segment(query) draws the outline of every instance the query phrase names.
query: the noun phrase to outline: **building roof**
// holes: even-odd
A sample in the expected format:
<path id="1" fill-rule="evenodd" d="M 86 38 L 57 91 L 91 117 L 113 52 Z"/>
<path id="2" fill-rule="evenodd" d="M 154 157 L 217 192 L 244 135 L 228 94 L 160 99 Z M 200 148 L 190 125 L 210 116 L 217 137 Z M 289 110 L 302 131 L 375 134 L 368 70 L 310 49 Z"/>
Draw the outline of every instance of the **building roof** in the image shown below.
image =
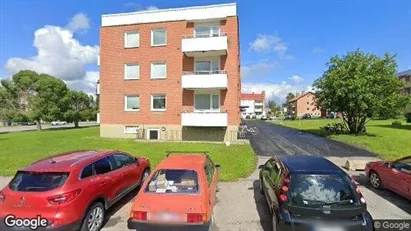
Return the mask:
<path id="1" fill-rule="evenodd" d="M 237 3 L 228 3 L 226 4 L 218 4 L 214 5 L 198 6 L 179 8 L 162 9 L 154 10 L 142 11 L 125 13 L 109 14 L 104 14 L 101 18 L 103 27 L 108 26 L 114 26 L 135 24 L 148 23 L 162 22 L 169 21 L 193 21 L 215 19 L 224 19 L 228 17 L 237 15 Z"/>
<path id="2" fill-rule="evenodd" d="M 318 156 L 298 155 L 286 155 L 278 157 L 287 167 L 291 173 L 296 173 L 319 174 L 325 174 L 323 173 L 337 174 L 346 173 L 342 169 L 327 159 L 323 157 Z"/>
<path id="3" fill-rule="evenodd" d="M 264 100 L 265 98 L 265 93 L 263 90 L 261 94 L 249 93 L 242 93 L 241 96 L 241 100 Z"/>
<path id="4" fill-rule="evenodd" d="M 404 71 L 397 73 L 398 78 L 399 77 L 408 76 L 411 76 L 411 69 L 409 70 Z"/>
<path id="5" fill-rule="evenodd" d="M 302 98 L 309 94 L 313 94 L 315 93 L 309 91 L 298 95 L 292 99 L 287 102 L 292 102 L 297 101 Z"/>

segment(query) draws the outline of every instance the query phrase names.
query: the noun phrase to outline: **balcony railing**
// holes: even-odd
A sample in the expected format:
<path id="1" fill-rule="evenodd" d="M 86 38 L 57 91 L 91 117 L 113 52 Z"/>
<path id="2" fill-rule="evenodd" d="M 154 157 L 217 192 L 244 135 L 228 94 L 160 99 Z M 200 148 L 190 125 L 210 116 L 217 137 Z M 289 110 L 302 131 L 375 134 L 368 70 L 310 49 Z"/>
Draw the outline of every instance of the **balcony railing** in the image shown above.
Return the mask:
<path id="1" fill-rule="evenodd" d="M 199 56 L 197 57 L 204 56 L 221 56 L 227 54 L 228 46 L 228 41 L 226 33 L 218 33 L 220 34 L 202 35 L 186 35 L 182 36 L 182 44 L 181 49 L 187 56 L 192 57 Z"/>
<path id="2" fill-rule="evenodd" d="M 228 126 L 228 116 L 227 112 L 223 110 L 211 111 L 193 111 L 185 110 L 182 114 L 182 122 L 181 120 L 182 126 L 208 127 L 224 127 Z"/>
<path id="3" fill-rule="evenodd" d="M 189 71 L 183 72 L 182 81 L 182 88 L 185 89 L 226 89 L 228 85 L 228 76 L 226 72 L 227 71 L 219 70 L 214 70 L 210 71 Z"/>

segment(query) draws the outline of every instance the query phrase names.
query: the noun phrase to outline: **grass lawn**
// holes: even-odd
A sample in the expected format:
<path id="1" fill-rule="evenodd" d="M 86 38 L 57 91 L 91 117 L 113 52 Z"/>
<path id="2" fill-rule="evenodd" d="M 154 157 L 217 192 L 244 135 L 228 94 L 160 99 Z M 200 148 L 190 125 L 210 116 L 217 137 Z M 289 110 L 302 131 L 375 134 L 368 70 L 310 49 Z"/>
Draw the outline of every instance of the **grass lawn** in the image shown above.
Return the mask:
<path id="1" fill-rule="evenodd" d="M 221 165 L 221 171 L 220 180 L 225 181 L 229 181 L 250 175 L 254 170 L 256 162 L 256 158 L 250 145 L 231 145 L 227 147 L 223 144 L 190 143 L 136 142 L 132 140 L 114 139 L 104 139 L 99 137 L 99 127 L 58 130 L 52 130 L 21 132 L 0 134 L 0 175 L 13 175 L 16 170 L 33 162 L 34 161 L 47 156 L 47 154 L 53 155 L 58 153 L 72 150 L 89 149 L 113 149 L 125 151 L 137 156 L 144 156 L 149 158 L 154 168 L 165 156 L 165 151 L 208 151 L 214 162 Z"/>
<path id="2" fill-rule="evenodd" d="M 411 123 L 407 124 L 405 120 L 375 120 L 368 122 L 366 126 L 368 135 L 359 135 L 357 136 L 344 134 L 342 135 L 328 135 L 321 131 L 320 127 L 337 122 L 342 122 L 342 120 L 317 119 L 319 120 L 303 120 L 285 121 L 283 126 L 286 126 L 313 133 L 318 135 L 323 136 L 346 143 L 355 145 L 366 149 L 374 153 L 375 153 L 383 159 L 390 160 L 406 156 L 411 155 Z M 402 125 L 401 127 L 392 127 L 392 121 L 401 121 Z"/>

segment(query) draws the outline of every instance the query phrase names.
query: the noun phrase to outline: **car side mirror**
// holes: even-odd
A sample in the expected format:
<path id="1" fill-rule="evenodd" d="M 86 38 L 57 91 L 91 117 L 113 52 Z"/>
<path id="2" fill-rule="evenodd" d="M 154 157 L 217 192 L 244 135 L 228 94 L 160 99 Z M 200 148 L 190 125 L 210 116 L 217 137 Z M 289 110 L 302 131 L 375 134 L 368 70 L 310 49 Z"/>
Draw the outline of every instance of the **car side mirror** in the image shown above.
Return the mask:
<path id="1" fill-rule="evenodd" d="M 259 164 L 258 169 L 263 170 L 261 169 L 265 169 L 265 165 L 260 165 Z"/>
<path id="2" fill-rule="evenodd" d="M 215 164 L 215 166 L 217 169 L 221 168 L 221 165 L 219 164 Z"/>
<path id="3" fill-rule="evenodd" d="M 392 167 L 390 163 L 386 162 L 385 164 L 384 162 L 384 166 L 388 168 L 391 168 Z"/>
<path id="4" fill-rule="evenodd" d="M 135 159 L 135 162 L 138 166 L 140 163 L 139 162 L 139 158 L 137 157 L 133 158 Z"/>

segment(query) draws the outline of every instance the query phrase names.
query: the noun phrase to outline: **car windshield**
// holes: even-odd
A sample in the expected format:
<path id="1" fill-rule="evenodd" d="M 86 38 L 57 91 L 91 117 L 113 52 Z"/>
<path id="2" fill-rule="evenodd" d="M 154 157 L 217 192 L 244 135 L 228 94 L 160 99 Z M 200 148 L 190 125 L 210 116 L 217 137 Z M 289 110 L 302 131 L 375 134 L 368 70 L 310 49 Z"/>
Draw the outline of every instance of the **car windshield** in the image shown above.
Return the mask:
<path id="1" fill-rule="evenodd" d="M 194 194 L 199 192 L 198 180 L 198 176 L 196 171 L 190 170 L 174 170 L 166 169 L 168 170 L 162 169 L 164 170 L 158 170 L 153 176 L 150 180 L 144 192 L 159 193 L 169 193 L 190 194 Z"/>
<path id="2" fill-rule="evenodd" d="M 290 196 L 291 204 L 302 206 L 312 206 L 335 205 L 345 206 L 349 205 L 358 204 L 358 196 L 357 198 L 352 185 L 351 185 L 349 177 L 338 175 L 316 175 L 296 174 L 291 177 L 289 197 Z"/>
<path id="3" fill-rule="evenodd" d="M 52 190 L 61 187 L 66 181 L 70 173 L 45 172 L 27 172 L 19 171 L 9 185 L 10 189 L 14 191 L 21 191 L 42 192 Z"/>

